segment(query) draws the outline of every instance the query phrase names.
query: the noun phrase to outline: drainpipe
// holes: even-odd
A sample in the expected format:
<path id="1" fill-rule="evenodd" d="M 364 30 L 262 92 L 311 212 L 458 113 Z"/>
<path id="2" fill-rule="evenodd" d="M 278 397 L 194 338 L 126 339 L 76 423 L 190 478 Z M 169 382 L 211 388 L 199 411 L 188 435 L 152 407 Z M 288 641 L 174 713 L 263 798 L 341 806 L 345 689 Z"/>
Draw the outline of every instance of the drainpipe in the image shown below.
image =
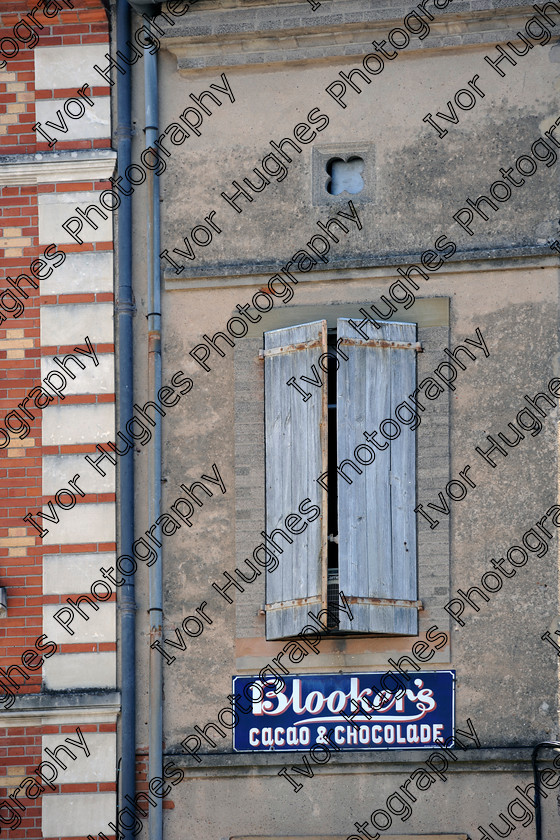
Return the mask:
<path id="1" fill-rule="evenodd" d="M 531 757 L 535 790 L 534 796 L 535 806 L 535 818 L 536 840 L 542 840 L 542 814 L 541 807 L 540 784 L 537 765 L 537 760 L 538 754 L 541 748 L 548 747 L 556 750 L 560 750 L 560 742 L 541 742 L 534 747 Z"/>
<path id="2" fill-rule="evenodd" d="M 157 405 L 157 396 L 162 384 L 161 344 L 160 229 L 160 203 L 159 176 L 150 168 L 147 174 L 147 268 L 148 290 L 148 387 L 149 399 Z M 162 644 L 163 601 L 162 594 L 162 558 L 160 550 L 157 561 L 149 567 L 149 605 L 150 627 L 149 690 L 149 778 L 162 777 L 163 753 L 163 658 L 156 648 L 155 643 Z M 162 423 L 158 416 L 153 429 L 153 439 L 148 458 L 148 521 L 153 524 L 161 515 L 162 475 Z M 157 51 L 152 55 L 148 49 L 144 55 L 145 79 L 145 146 L 154 148 L 153 143 L 158 137 L 158 96 Z M 162 840 L 163 826 L 163 800 L 157 797 L 157 804 L 149 808 L 149 840 Z M 155 543 L 161 546 L 162 542 L 161 526 L 155 528 Z"/>
<path id="3" fill-rule="evenodd" d="M 117 428 L 121 428 L 133 414 L 133 315 L 134 309 L 132 293 L 132 205 L 130 196 L 121 193 L 121 203 L 118 213 L 118 286 L 115 308 L 117 323 L 117 389 L 116 418 Z M 126 805 L 125 795 L 134 798 L 136 783 L 136 746 L 135 737 L 136 715 L 135 606 L 134 576 L 127 575 L 118 591 L 119 607 L 121 695 L 121 762 L 119 784 L 120 808 Z M 117 500 L 118 535 L 117 554 L 129 554 L 134 540 L 134 447 L 118 459 L 117 474 Z M 118 175 L 125 179 L 125 171 L 131 162 L 131 74 L 119 75 L 117 86 L 117 157 Z M 130 11 L 127 0 L 117 0 L 117 47 L 125 57 L 129 56 Z M 133 840 L 132 829 L 123 829 L 125 840 Z"/>

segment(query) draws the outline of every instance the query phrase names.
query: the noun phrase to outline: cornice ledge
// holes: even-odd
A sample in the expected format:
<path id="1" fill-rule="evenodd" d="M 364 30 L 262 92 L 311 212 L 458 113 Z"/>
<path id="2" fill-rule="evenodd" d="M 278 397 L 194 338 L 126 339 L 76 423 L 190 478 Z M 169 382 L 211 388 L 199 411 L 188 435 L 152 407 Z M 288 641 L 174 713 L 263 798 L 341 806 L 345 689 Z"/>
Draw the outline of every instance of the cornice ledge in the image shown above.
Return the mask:
<path id="1" fill-rule="evenodd" d="M 196 19 L 168 31 L 162 40 L 163 46 L 177 58 L 177 70 L 183 74 L 215 68 L 256 66 L 284 63 L 297 63 L 335 58 L 349 59 L 360 58 L 372 51 L 372 41 L 385 36 L 393 26 L 402 26 L 402 17 L 379 19 L 379 14 L 365 9 L 361 15 L 361 20 L 333 22 L 333 16 L 313 19 L 314 26 L 291 26 L 284 20 L 265 20 L 253 29 L 236 23 L 235 18 L 236 10 L 230 10 L 231 22 L 226 25 L 215 25 L 209 12 L 199 14 Z M 466 4 L 461 2 L 461 11 L 443 15 L 430 23 L 430 34 L 422 40 L 412 35 L 410 47 L 403 53 L 409 56 L 421 50 L 436 50 L 461 47 L 479 47 L 509 40 L 517 41 L 516 35 L 534 11 L 530 5 L 482 10 L 463 10 Z"/>
<path id="2" fill-rule="evenodd" d="M 60 725 L 100 722 L 114 723 L 120 712 L 120 692 L 111 689 L 98 691 L 58 692 L 18 696 L 12 709 L 0 711 L 0 724 L 7 728 L 56 724 Z"/>
<path id="3" fill-rule="evenodd" d="M 280 269 L 282 261 L 257 262 L 253 258 L 233 263 L 211 264 L 184 270 L 179 276 L 170 269 L 164 271 L 165 289 L 184 289 L 189 291 L 261 285 Z M 558 255 L 550 252 L 550 247 L 544 244 L 487 248 L 460 251 L 448 261 L 440 273 L 449 275 L 498 270 L 522 270 L 558 267 Z M 331 260 L 329 267 L 317 268 L 301 277 L 299 282 L 365 280 L 384 279 L 388 282 L 399 277 L 397 267 L 419 262 L 421 254 L 417 253 L 376 255 L 356 255 Z"/>
<path id="4" fill-rule="evenodd" d="M 95 181 L 106 180 L 113 174 L 117 157 L 116 152 L 110 149 L 97 150 L 53 152 L 20 155 L 0 155 L 0 186 L 31 186 L 40 184 L 63 183 L 78 181 Z"/>
<path id="5" fill-rule="evenodd" d="M 180 748 L 166 750 L 166 757 L 171 758 L 176 765 L 182 768 L 188 778 L 224 776 L 235 776 L 246 777 L 248 771 L 257 776 L 278 775 L 278 767 L 284 767 L 291 753 L 285 752 L 222 753 L 218 754 L 200 753 L 201 764 L 195 764 Z M 354 751 L 348 750 L 334 755 L 332 761 L 322 772 L 331 775 L 384 774 L 391 773 L 400 774 L 410 772 L 411 767 L 420 763 L 423 757 L 418 750 L 389 750 L 384 753 L 374 751 Z M 454 772 L 472 773 L 476 772 L 509 773 L 514 772 L 531 774 L 530 758 L 531 747 L 518 747 L 493 747 L 477 749 L 455 750 L 457 762 L 454 766 Z"/>

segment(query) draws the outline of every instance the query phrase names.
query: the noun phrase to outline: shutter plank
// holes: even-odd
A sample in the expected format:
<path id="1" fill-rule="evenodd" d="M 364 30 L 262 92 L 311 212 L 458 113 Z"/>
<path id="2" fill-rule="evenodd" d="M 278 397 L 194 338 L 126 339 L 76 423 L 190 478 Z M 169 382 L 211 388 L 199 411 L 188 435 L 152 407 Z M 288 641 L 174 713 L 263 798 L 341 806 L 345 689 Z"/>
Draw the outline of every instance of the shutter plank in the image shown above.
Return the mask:
<path id="1" fill-rule="evenodd" d="M 352 605 L 353 621 L 342 614 L 340 628 L 352 632 L 369 632 L 405 635 L 417 633 L 418 614 L 417 607 L 370 603 L 370 599 L 416 601 L 416 574 L 415 475 L 415 435 L 401 423 L 402 433 L 382 451 L 368 443 L 375 452 L 375 461 L 369 465 L 360 465 L 362 476 L 349 467 L 347 473 L 353 482 L 350 486 L 339 476 L 339 584 L 346 597 L 359 599 Z M 338 421 L 337 426 L 338 464 L 346 457 L 358 463 L 353 451 L 361 443 L 367 442 L 362 433 L 378 431 L 382 420 L 394 417 L 395 407 L 415 389 L 416 354 L 415 350 L 367 345 L 347 319 L 338 319 L 338 337 L 351 340 L 340 348 L 350 357 L 348 362 L 342 361 L 338 373 Z M 389 342 L 416 343 L 416 324 L 382 323 L 380 330 L 368 324 L 365 328 L 369 337 Z M 379 433 L 375 440 L 385 444 L 386 439 Z M 362 450 L 361 458 L 368 459 L 367 450 Z M 389 434 L 395 430 L 389 425 Z"/>
<path id="2" fill-rule="evenodd" d="M 415 433 L 401 423 L 402 431 L 400 437 L 391 445 L 391 497 L 393 573 L 394 599 L 416 600 L 416 526 L 414 509 L 415 505 Z M 391 350 L 391 390 L 394 402 L 393 413 L 398 403 L 414 390 L 416 381 L 415 370 L 408 351 Z M 394 340 L 403 342 L 416 340 L 414 325 L 404 324 L 394 324 Z"/>
<path id="3" fill-rule="evenodd" d="M 358 465 L 362 471 L 361 477 L 350 466 L 343 469 L 352 481 L 351 485 L 338 475 L 339 555 L 344 561 L 340 566 L 339 579 L 341 591 L 366 598 L 375 587 L 380 596 L 388 597 L 391 576 L 390 555 L 381 547 L 388 545 L 390 538 L 390 488 L 388 471 L 376 470 L 373 465 Z M 349 358 L 348 362 L 340 362 L 337 381 L 337 400 L 338 416 L 337 431 L 338 465 L 347 458 L 357 463 L 353 452 L 360 443 L 367 444 L 362 432 L 374 430 L 366 420 L 372 412 L 371 406 L 378 406 L 382 418 L 387 415 L 390 404 L 390 383 L 387 375 L 389 362 L 388 350 L 384 349 L 372 356 L 366 366 L 367 347 L 342 345 Z M 379 500 L 375 506 L 368 503 L 370 499 Z M 367 460 L 367 450 L 363 450 L 362 458 Z M 339 331 L 338 338 L 345 334 Z"/>
<path id="4" fill-rule="evenodd" d="M 293 541 L 290 546 L 281 535 L 274 540 L 284 551 L 275 553 L 280 562 L 277 570 L 266 572 L 266 637 L 271 640 L 297 635 L 308 622 L 307 611 L 320 609 L 324 598 L 323 559 L 325 555 L 326 494 L 315 480 L 326 468 L 326 385 L 320 388 L 300 381 L 301 374 L 312 378 L 311 367 L 326 350 L 326 321 L 311 323 L 265 333 L 266 532 L 270 535 L 274 529 L 281 528 Z M 306 497 L 321 507 L 322 517 L 313 523 L 300 535 L 290 535 L 283 521 L 288 514 L 298 512 L 298 506 Z M 293 375 L 299 385 L 312 395 L 307 401 L 293 387 L 285 385 Z M 306 600 L 299 604 L 285 604 L 302 599 Z M 266 355 L 269 350 L 281 350 L 275 354 Z"/>

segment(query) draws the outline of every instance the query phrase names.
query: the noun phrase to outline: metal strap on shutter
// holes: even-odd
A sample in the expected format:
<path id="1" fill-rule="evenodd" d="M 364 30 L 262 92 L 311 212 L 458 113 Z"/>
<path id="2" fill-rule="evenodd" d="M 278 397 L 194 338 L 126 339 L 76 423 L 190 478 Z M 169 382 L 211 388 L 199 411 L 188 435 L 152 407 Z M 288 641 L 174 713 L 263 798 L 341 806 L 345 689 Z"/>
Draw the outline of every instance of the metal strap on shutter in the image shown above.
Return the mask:
<path id="1" fill-rule="evenodd" d="M 314 363 L 320 374 L 318 359 L 327 349 L 326 321 L 319 321 L 265 333 L 264 361 L 265 369 L 266 533 L 270 537 L 275 529 L 280 529 L 294 541 L 290 544 L 280 535 L 274 537 L 274 543 L 283 550 L 276 551 L 269 539 L 268 548 L 278 556 L 279 566 L 266 574 L 266 638 L 272 640 L 297 635 L 308 622 L 308 611 L 316 611 L 326 604 L 326 493 L 316 482 L 317 477 L 326 470 L 326 427 L 327 388 L 303 384 L 298 378 L 303 375 L 312 378 L 311 367 Z M 321 508 L 321 517 L 308 525 L 304 533 L 291 535 L 285 526 L 285 517 L 298 511 L 299 504 L 306 498 Z M 312 396 L 306 400 L 294 388 L 286 384 L 292 376 Z"/>
<path id="2" fill-rule="evenodd" d="M 353 621 L 341 612 L 340 629 L 352 632 L 415 635 L 418 631 L 417 577 L 415 506 L 415 433 L 401 423 L 401 434 L 391 441 L 388 449 L 381 451 L 366 441 L 363 432 L 378 432 L 375 442 L 388 443 L 379 431 L 382 420 L 395 418 L 395 409 L 416 387 L 416 324 L 384 323 L 379 330 L 368 324 L 366 328 L 373 341 L 361 340 L 347 318 L 337 321 L 338 338 L 343 339 L 341 350 L 350 357 L 347 362 L 342 361 L 338 370 L 337 399 L 337 443 L 339 468 L 345 458 L 353 461 L 362 471 L 361 476 L 349 465 L 342 468 L 352 483 L 348 484 L 342 476 L 338 477 L 339 555 L 339 586 L 352 605 Z M 356 449 L 363 444 L 375 452 L 375 460 L 369 464 L 360 464 L 354 452 L 365 462 L 371 457 L 366 448 Z M 389 436 L 396 433 L 396 426 L 386 425 Z"/>

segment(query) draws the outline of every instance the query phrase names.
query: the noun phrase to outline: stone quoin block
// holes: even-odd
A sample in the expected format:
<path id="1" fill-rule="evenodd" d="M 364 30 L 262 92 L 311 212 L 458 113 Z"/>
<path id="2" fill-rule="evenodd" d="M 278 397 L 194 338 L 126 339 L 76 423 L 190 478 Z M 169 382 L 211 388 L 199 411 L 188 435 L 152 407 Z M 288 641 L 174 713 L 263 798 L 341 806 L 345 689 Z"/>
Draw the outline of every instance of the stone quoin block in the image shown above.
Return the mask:
<path id="1" fill-rule="evenodd" d="M 41 307 L 41 345 L 46 346 L 58 346 L 61 342 L 65 344 L 82 343 L 87 334 L 93 343 L 113 343 L 113 305 L 109 303 L 96 303 L 94 304 L 71 304 Z"/>
<path id="2" fill-rule="evenodd" d="M 82 730 L 82 736 L 91 755 L 86 756 L 84 750 L 67 743 L 68 749 L 77 757 L 73 760 L 62 752 L 60 758 L 67 766 L 67 770 L 60 769 L 56 784 L 75 784 L 97 782 L 107 782 L 115 779 L 116 773 L 116 746 L 114 733 L 106 733 L 86 732 Z M 64 740 L 65 736 L 79 742 L 79 737 L 76 732 L 63 734 L 50 734 L 42 736 L 42 761 L 52 761 L 51 757 L 45 752 L 45 748 L 54 751 Z"/>
<path id="3" fill-rule="evenodd" d="M 98 212 L 90 210 L 90 216 L 97 229 L 82 218 L 83 224 L 79 235 L 83 242 L 107 242 L 112 240 L 112 212 L 103 208 L 99 203 L 99 197 L 102 191 L 85 191 L 83 192 L 51 193 L 39 194 L 38 199 L 39 221 L 39 244 L 47 244 L 54 242 L 61 244 L 75 244 L 76 240 L 61 226 L 71 217 L 80 217 L 76 212 L 76 206 L 85 212 L 89 206 L 94 205 L 108 218 L 104 218 Z"/>
<path id="4" fill-rule="evenodd" d="M 106 67 L 108 62 L 104 55 L 108 52 L 108 44 L 95 44 L 93 45 L 71 45 L 60 47 L 38 47 L 34 50 L 35 66 L 35 83 L 36 89 L 66 89 L 75 86 L 77 90 L 86 83 L 93 85 L 102 84 L 101 78 L 93 68 L 96 63 L 102 68 Z"/>
<path id="5" fill-rule="evenodd" d="M 44 605 L 43 610 L 43 631 L 55 644 L 80 644 L 114 642 L 116 638 L 115 620 L 116 602 L 104 603 L 100 602 L 89 592 L 89 585 L 84 593 L 88 595 L 98 608 L 97 612 L 88 602 L 81 602 L 79 607 L 88 617 L 87 622 L 80 614 L 77 609 L 73 607 L 74 617 L 71 623 L 69 613 L 61 614 L 60 618 L 64 623 L 68 622 L 69 629 L 73 630 L 74 635 L 70 635 L 68 631 L 54 619 L 54 614 L 66 607 L 70 609 L 66 603 Z M 105 590 L 100 586 L 99 594 L 105 598 Z M 114 590 L 114 586 L 107 581 L 107 585 Z M 101 573 L 97 577 L 102 580 Z"/>
<path id="6" fill-rule="evenodd" d="M 111 292 L 113 288 L 113 253 L 109 251 L 96 251 L 98 252 L 68 253 L 65 262 L 54 271 L 49 278 L 41 281 L 40 290 L 42 295 L 96 292 Z"/>
<path id="7" fill-rule="evenodd" d="M 66 99 L 40 100 L 36 102 L 36 120 L 42 123 L 43 130 L 54 140 L 66 142 L 74 140 L 89 139 L 96 139 L 110 137 L 111 129 L 110 99 L 108 96 L 102 97 L 93 97 L 90 90 L 85 92 L 94 102 L 93 107 L 84 99 L 79 100 L 85 107 L 85 111 L 82 116 L 73 119 L 73 115 L 79 114 L 81 110 L 78 106 L 72 103 L 68 106 L 69 113 L 64 110 Z M 61 131 L 46 125 L 47 121 L 61 126 Z M 36 131 L 37 142 L 44 142 L 44 137 Z M 60 117 L 56 114 L 58 110 L 62 111 Z M 67 130 L 63 132 L 64 124 Z"/>
<path id="8" fill-rule="evenodd" d="M 43 557 L 43 593 L 48 594 L 59 594 L 88 592 L 92 582 L 100 577 L 100 567 L 110 568 L 115 562 L 115 552 L 91 553 L 80 553 L 48 554 Z"/>
<path id="9" fill-rule="evenodd" d="M 44 544 L 50 545 L 57 544 L 106 543 L 115 541 L 115 503 L 88 503 L 77 505 L 71 510 L 62 510 L 55 506 L 60 522 L 56 524 L 48 523 L 49 532 L 43 539 Z M 64 495 L 63 499 L 66 501 L 68 497 Z"/>
<path id="10" fill-rule="evenodd" d="M 66 689 L 116 688 L 116 654 L 111 652 L 102 652 L 100 653 L 86 653 L 56 654 L 46 661 L 44 665 L 44 680 L 46 688 L 54 691 Z M 76 832 L 71 833 L 63 832 L 63 836 L 77 836 Z"/>
<path id="11" fill-rule="evenodd" d="M 72 354 L 86 366 L 83 370 L 71 361 L 69 368 L 74 375 L 76 379 L 67 378 L 64 394 L 103 394 L 114 393 L 114 356 L 110 354 L 97 354 L 99 363 L 96 367 L 92 360 L 77 353 Z M 41 357 L 41 379 L 50 371 L 56 371 L 66 376 L 60 367 L 53 361 L 52 357 Z M 78 346 L 87 349 L 83 340 Z M 59 354 L 59 358 L 67 354 Z"/>
<path id="12" fill-rule="evenodd" d="M 47 838 L 70 837 L 84 836 L 93 831 L 104 831 L 110 834 L 109 821 L 114 821 L 116 806 L 116 795 L 112 793 L 93 793 L 89 794 L 53 795 L 45 795 L 42 799 L 42 837 Z"/>
<path id="13" fill-rule="evenodd" d="M 53 495 L 62 487 L 67 486 L 68 479 L 79 473 L 78 485 L 86 494 L 95 493 L 108 493 L 115 492 L 115 471 L 106 471 L 105 478 L 96 470 L 91 468 L 85 460 L 84 454 L 72 454 L 70 455 L 47 455 L 43 456 L 42 486 L 44 495 Z M 69 591 L 80 591 L 75 589 Z"/>
<path id="14" fill-rule="evenodd" d="M 112 440 L 114 436 L 114 404 L 89 404 L 85 405 L 52 406 L 44 409 L 43 414 L 42 442 L 44 446 L 99 442 L 104 442 Z"/>

